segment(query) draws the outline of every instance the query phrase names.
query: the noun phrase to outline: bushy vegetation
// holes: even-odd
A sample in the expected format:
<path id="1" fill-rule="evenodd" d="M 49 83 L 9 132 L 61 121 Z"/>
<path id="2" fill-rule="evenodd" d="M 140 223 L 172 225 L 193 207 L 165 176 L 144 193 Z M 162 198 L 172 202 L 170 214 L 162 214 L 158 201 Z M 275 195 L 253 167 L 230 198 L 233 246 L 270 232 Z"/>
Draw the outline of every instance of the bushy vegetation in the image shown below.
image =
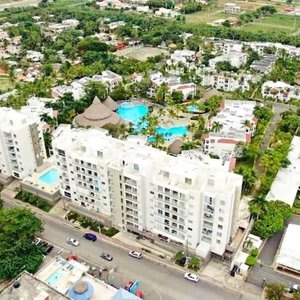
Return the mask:
<path id="1" fill-rule="evenodd" d="M 246 260 L 245 264 L 249 266 L 250 266 L 250 267 L 255 265 L 257 261 L 256 262 L 256 258 L 251 255 L 249 255 Z"/>
<path id="2" fill-rule="evenodd" d="M 24 191 L 20 191 L 16 196 L 16 198 L 24 202 L 28 203 L 41 209 L 46 212 L 49 212 L 52 207 L 53 206 L 46 201 L 33 194 Z"/>
<path id="3" fill-rule="evenodd" d="M 72 211 L 67 215 L 67 219 L 79 222 L 81 227 L 86 228 L 88 228 L 94 231 L 99 232 L 109 237 L 111 237 L 118 233 L 120 231 L 119 230 L 113 227 L 108 228 L 104 227 L 101 223 L 97 221 L 82 215 L 80 215 L 77 213 Z"/>

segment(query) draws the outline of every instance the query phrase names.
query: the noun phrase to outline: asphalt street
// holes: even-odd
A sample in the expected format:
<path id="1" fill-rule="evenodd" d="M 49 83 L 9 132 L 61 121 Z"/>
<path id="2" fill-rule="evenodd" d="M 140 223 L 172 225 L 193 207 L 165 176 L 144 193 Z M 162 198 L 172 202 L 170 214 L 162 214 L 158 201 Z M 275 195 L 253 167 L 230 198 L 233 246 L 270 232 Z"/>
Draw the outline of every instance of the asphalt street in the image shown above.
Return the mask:
<path id="1" fill-rule="evenodd" d="M 188 282 L 183 278 L 183 274 L 178 272 L 154 263 L 146 259 L 137 260 L 129 256 L 127 251 L 109 244 L 105 241 L 98 239 L 95 243 L 82 238 L 82 232 L 63 223 L 53 221 L 47 218 L 47 220 L 44 219 L 44 231 L 42 235 L 43 238 L 71 251 L 75 254 L 84 257 L 100 266 L 107 266 L 116 268 L 117 272 L 122 274 L 127 281 L 139 280 L 141 283 L 141 289 L 145 288 L 147 290 L 145 294 L 149 293 L 154 294 L 151 298 L 167 300 L 183 300 L 208 299 L 213 300 L 240 299 L 240 295 L 215 285 L 201 280 L 197 283 Z M 72 246 L 66 243 L 67 237 L 73 237 L 80 241 L 79 247 Z M 107 252 L 113 256 L 113 261 L 109 262 L 100 258 L 100 252 Z"/>

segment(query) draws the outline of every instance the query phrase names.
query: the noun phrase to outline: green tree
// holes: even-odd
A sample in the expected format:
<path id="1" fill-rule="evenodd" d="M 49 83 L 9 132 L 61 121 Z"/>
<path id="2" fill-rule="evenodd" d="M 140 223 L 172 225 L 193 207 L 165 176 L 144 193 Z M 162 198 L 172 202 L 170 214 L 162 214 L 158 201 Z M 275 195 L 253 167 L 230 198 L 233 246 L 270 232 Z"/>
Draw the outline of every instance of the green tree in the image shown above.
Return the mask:
<path id="1" fill-rule="evenodd" d="M 168 88 L 167 84 L 164 83 L 162 84 L 157 88 L 155 96 L 155 100 L 159 103 L 164 104 L 166 101 L 166 97 L 168 90 Z"/>
<path id="2" fill-rule="evenodd" d="M 16 208 L 12 209 L 4 209 L 0 210 L 0 258 L 1 256 L 0 265 L 0 279 L 11 279 L 16 277 L 21 271 L 26 270 L 31 273 L 34 273 L 42 262 L 43 258 L 42 249 L 36 245 L 33 244 L 32 241 L 38 233 L 39 233 L 43 230 L 42 223 L 30 210 L 21 208 Z"/>
<path id="3" fill-rule="evenodd" d="M 201 263 L 200 259 L 196 257 L 191 257 L 188 261 L 188 268 L 197 271 L 200 269 Z"/>
<path id="4" fill-rule="evenodd" d="M 283 296 L 285 290 L 285 286 L 283 284 L 279 283 L 271 283 L 267 285 L 266 290 L 266 299 L 269 300 L 281 300 Z"/>
<path id="5" fill-rule="evenodd" d="M 180 91 L 173 91 L 171 95 L 173 102 L 176 104 L 182 103 L 182 102 L 184 98 L 183 93 Z"/>
<path id="6" fill-rule="evenodd" d="M 254 169 L 249 167 L 243 166 L 239 166 L 235 172 L 243 176 L 243 181 L 242 190 L 247 193 L 251 191 L 256 181 L 257 175 Z"/>
<path id="7" fill-rule="evenodd" d="M 101 102 L 102 100 L 102 102 L 106 100 L 108 94 L 106 86 L 102 83 L 100 82 L 92 81 L 88 83 L 85 89 L 85 93 L 86 93 L 85 97 L 86 101 L 88 104 L 89 105 L 91 104 L 95 97 L 98 97 Z"/>
<path id="8" fill-rule="evenodd" d="M 182 263 L 185 258 L 185 256 L 183 252 L 181 251 L 177 252 L 174 256 L 174 259 L 176 264 L 182 265 Z"/>
<path id="9" fill-rule="evenodd" d="M 131 95 L 130 91 L 128 91 L 123 84 L 118 84 L 110 94 L 110 95 L 115 101 L 124 100 L 125 100 L 129 99 Z"/>

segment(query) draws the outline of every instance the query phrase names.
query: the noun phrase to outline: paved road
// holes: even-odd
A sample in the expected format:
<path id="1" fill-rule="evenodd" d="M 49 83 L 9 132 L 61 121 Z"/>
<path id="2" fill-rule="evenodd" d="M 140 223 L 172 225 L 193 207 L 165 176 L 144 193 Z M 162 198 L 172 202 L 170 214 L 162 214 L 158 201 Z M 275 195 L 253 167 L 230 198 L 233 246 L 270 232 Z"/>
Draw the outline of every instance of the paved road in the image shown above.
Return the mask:
<path id="1" fill-rule="evenodd" d="M 113 267 L 117 267 L 117 273 L 122 274 L 126 281 L 139 279 L 141 283 L 141 287 L 145 292 L 145 299 L 170 300 L 194 300 L 198 299 L 221 300 L 231 300 L 242 299 L 241 295 L 211 283 L 200 280 L 197 284 L 189 282 L 183 279 L 183 274 L 179 272 L 154 263 L 146 259 L 137 260 L 128 256 L 128 252 L 115 246 L 110 244 L 103 240 L 99 239 L 95 243 L 82 239 L 82 231 L 68 224 L 64 220 L 39 212 L 38 217 L 44 221 L 44 230 L 42 237 L 51 242 L 91 261 L 95 262 L 96 265 Z M 112 262 L 103 261 L 98 255 L 103 251 L 110 253 L 114 258 Z M 66 243 L 67 237 L 74 237 L 80 241 L 80 247 L 74 247 Z M 15 204 L 10 203 L 6 203 L 6 206 L 15 206 Z"/>

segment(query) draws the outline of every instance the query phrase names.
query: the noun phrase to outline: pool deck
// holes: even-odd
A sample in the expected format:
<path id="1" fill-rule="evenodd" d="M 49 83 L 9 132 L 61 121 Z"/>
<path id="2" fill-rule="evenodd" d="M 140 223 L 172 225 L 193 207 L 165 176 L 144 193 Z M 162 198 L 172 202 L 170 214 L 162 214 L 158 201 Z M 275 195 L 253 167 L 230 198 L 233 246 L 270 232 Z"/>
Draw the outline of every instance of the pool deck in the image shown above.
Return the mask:
<path id="1" fill-rule="evenodd" d="M 59 199 L 59 182 L 58 182 L 54 184 L 48 184 L 41 181 L 40 178 L 41 176 L 50 170 L 56 167 L 54 157 L 52 156 L 41 166 L 32 174 L 22 180 L 21 185 L 23 190 L 32 193 L 36 194 L 47 201 L 54 202 Z"/>

